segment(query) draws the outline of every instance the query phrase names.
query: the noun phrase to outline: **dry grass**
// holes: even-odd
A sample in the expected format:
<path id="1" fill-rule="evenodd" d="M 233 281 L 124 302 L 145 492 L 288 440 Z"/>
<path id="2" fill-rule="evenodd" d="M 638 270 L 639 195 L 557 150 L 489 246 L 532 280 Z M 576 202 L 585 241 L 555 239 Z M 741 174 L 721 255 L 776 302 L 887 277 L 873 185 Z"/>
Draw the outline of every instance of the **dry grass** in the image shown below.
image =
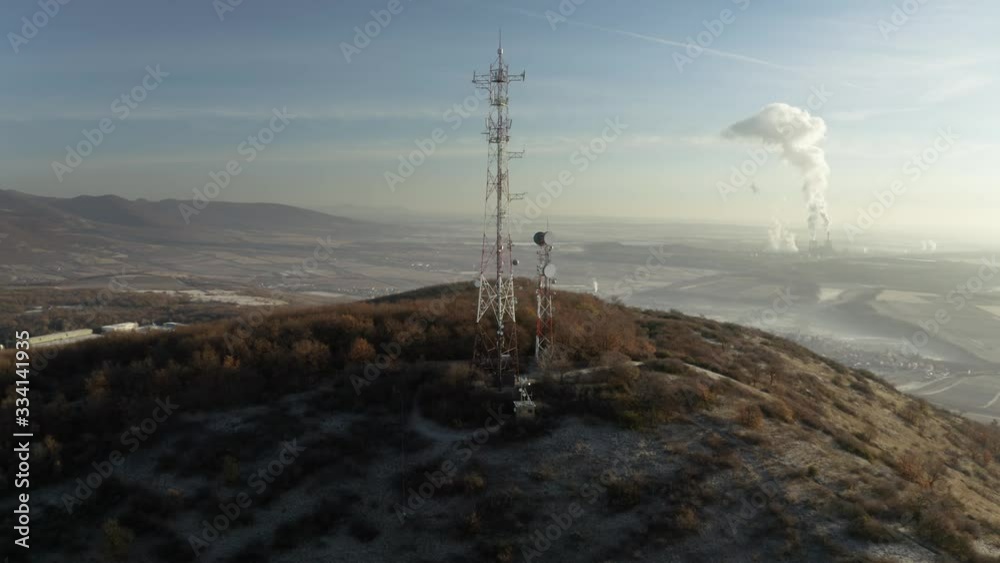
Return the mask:
<path id="1" fill-rule="evenodd" d="M 761 428 L 764 423 L 764 415 L 760 407 L 755 404 L 743 406 L 739 412 L 739 423 L 748 428 L 755 430 Z"/>

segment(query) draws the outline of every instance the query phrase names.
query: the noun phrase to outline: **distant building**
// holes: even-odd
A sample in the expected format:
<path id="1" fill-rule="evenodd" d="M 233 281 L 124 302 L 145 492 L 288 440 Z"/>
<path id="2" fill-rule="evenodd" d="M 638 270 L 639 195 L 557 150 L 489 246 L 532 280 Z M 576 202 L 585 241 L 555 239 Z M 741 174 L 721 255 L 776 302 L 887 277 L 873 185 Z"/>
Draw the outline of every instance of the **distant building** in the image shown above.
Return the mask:
<path id="1" fill-rule="evenodd" d="M 94 331 L 90 329 L 82 329 L 78 330 L 68 331 L 30 337 L 29 342 L 32 345 L 38 345 L 72 339 L 93 334 Z"/>
<path id="2" fill-rule="evenodd" d="M 831 257 L 836 255 L 829 232 L 827 232 L 825 242 L 821 244 L 815 239 L 809 241 L 808 256 L 819 258 L 824 257 Z"/>
<path id="3" fill-rule="evenodd" d="M 89 329 L 74 330 L 31 337 L 29 341 L 32 348 L 39 348 L 51 346 L 59 346 L 99 337 L 93 330 Z"/>
<path id="4" fill-rule="evenodd" d="M 137 330 L 139 326 L 137 322 L 124 322 L 115 324 L 103 326 L 101 328 L 101 333 L 126 332 L 131 332 Z"/>

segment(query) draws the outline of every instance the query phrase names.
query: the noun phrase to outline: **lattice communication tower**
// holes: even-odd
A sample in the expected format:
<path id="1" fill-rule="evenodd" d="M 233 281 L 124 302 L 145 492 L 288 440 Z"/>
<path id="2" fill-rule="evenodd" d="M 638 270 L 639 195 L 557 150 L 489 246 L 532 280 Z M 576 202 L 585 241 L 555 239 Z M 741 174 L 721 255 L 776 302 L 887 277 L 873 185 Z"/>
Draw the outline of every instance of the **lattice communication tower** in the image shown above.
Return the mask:
<path id="1" fill-rule="evenodd" d="M 518 383 L 518 355 L 516 321 L 516 303 L 513 267 L 518 263 L 512 256 L 512 247 L 508 221 L 510 202 L 521 198 L 521 194 L 511 194 L 509 187 L 509 159 L 523 157 L 523 152 L 508 151 L 511 125 L 508 108 L 509 103 L 508 92 L 510 83 L 524 81 L 526 73 L 512 75 L 505 60 L 501 41 L 497 51 L 497 56 L 488 73 L 474 73 L 473 82 L 478 88 L 488 92 L 490 110 L 486 120 L 486 135 L 488 140 L 489 152 L 486 181 L 483 244 L 480 272 L 477 282 L 479 292 L 476 319 L 477 329 L 474 362 L 493 377 L 498 388 L 510 387 Z"/>

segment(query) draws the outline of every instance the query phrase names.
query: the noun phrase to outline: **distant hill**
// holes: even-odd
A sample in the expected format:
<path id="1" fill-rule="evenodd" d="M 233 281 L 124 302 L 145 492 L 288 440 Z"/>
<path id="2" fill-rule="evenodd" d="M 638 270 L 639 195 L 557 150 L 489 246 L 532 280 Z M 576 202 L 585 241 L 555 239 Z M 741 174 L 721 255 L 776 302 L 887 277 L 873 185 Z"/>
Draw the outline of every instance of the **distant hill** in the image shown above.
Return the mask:
<path id="1" fill-rule="evenodd" d="M 282 230 L 321 229 L 336 225 L 347 228 L 362 222 L 281 204 L 261 203 L 237 203 L 211 200 L 205 208 L 190 216 L 187 223 L 179 207 L 182 203 L 191 207 L 191 201 L 165 200 L 159 201 L 131 200 L 112 195 L 63 198 L 36 196 L 10 190 L 0 190 L 0 215 L 5 221 L 18 223 L 22 220 L 42 221 L 39 227 L 44 227 L 46 223 L 58 225 L 73 225 L 114 226 L 144 229 L 209 229 Z"/>
<path id="2" fill-rule="evenodd" d="M 277 269 L 286 257 L 310 255 L 317 239 L 350 240 L 382 234 L 392 229 L 383 225 L 280 204 L 213 201 L 199 210 L 188 201 L 168 200 L 157 201 L 131 200 L 112 195 L 65 198 L 35 196 L 12 190 L 0 190 L 0 281 L 26 285 L 42 285 L 115 274 L 124 271 L 155 271 L 213 275 L 219 271 L 233 279 L 246 279 L 262 271 L 225 271 L 228 265 L 253 263 L 265 255 L 274 258 Z M 180 209 L 181 205 L 191 206 L 187 218 Z M 205 264 L 192 271 L 186 267 L 196 262 Z"/>
<path id="3" fill-rule="evenodd" d="M 405 217 L 412 217 L 415 215 L 413 211 L 403 206 L 369 206 L 349 204 L 335 206 L 320 206 L 316 210 L 340 216 L 369 220 L 384 221 L 388 218 Z"/>
<path id="4" fill-rule="evenodd" d="M 765 332 L 671 312 L 640 311 L 579 294 L 558 294 L 558 350 L 545 368 L 531 369 L 531 284 L 522 279 L 518 286 L 521 361 L 535 382 L 536 418 L 520 421 L 510 415 L 511 394 L 494 391 L 488 378 L 469 367 L 476 288 L 469 284 L 434 287 L 389 299 L 306 310 L 284 310 L 252 323 L 242 320 L 187 327 L 172 333 L 116 336 L 62 348 L 31 387 L 37 449 L 32 453 L 32 537 L 59 539 L 38 544 L 34 560 L 206 561 L 603 562 L 1000 562 L 1000 428 L 984 426 L 900 393 L 868 372 L 850 369 Z M 96 471 L 114 450 L 128 451 L 125 463 L 92 494 L 79 480 Z M 9 400 L 0 405 L 0 447 L 11 449 L 15 405 Z M 14 376 L 10 352 L 0 356 L 1 381 L 10 394 Z M 150 429 L 143 420 L 174 403 L 177 410 Z M 0 502 L 4 526 L 13 527 L 12 500 Z M 142 443 L 124 431 L 149 430 Z M 15 471 L 8 456 L 0 464 L 7 476 Z"/>

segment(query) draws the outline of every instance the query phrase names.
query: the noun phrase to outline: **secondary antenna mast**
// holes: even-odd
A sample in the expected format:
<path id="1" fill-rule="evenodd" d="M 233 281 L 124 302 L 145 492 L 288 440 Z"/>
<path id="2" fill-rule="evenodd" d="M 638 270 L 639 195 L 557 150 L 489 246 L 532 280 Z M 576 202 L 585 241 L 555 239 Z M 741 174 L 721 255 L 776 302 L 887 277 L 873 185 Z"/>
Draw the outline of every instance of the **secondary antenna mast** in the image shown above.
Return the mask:
<path id="1" fill-rule="evenodd" d="M 552 245 L 554 237 L 550 231 L 540 231 L 535 234 L 533 239 L 538 248 L 536 303 L 537 322 L 536 327 L 535 360 L 538 365 L 543 365 L 553 343 L 554 319 L 552 302 L 553 286 L 556 282 L 556 267 L 551 260 Z"/>
<path id="2" fill-rule="evenodd" d="M 501 40 L 497 50 L 497 56 L 488 73 L 474 73 L 473 84 L 489 93 L 490 111 L 486 121 L 486 131 L 489 147 L 485 201 L 483 247 L 478 283 L 479 293 L 476 319 L 477 331 L 474 360 L 484 371 L 494 377 L 498 390 L 515 385 L 518 373 L 518 360 L 516 322 L 516 300 L 514 286 L 513 267 L 518 263 L 512 257 L 512 245 L 507 221 L 510 202 L 522 197 L 509 192 L 508 162 L 510 158 L 519 158 L 523 153 L 508 152 L 511 122 L 508 111 L 508 91 L 510 83 L 524 81 L 525 73 L 511 75 L 505 61 Z"/>

